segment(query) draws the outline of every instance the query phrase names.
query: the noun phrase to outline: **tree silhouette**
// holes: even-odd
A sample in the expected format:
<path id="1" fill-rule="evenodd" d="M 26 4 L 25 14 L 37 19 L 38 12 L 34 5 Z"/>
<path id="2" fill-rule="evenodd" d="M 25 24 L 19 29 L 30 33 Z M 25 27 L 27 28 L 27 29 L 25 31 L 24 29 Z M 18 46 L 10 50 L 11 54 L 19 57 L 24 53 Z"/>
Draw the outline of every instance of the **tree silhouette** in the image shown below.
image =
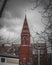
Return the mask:
<path id="1" fill-rule="evenodd" d="M 4 10 L 6 4 L 8 0 L 4 0 L 1 7 L 0 12 L 0 19 L 2 16 L 2 14 Z M 1 2 L 1 1 L 0 0 L 0 2 Z"/>
<path id="2" fill-rule="evenodd" d="M 42 38 L 44 33 L 45 34 L 46 34 L 48 38 L 47 40 L 51 45 L 51 53 L 52 51 L 52 0 L 34 0 L 30 3 L 34 3 L 32 4 L 36 3 L 37 4 L 33 6 L 32 10 L 34 10 L 40 6 L 40 8 L 42 4 L 43 8 L 42 11 L 39 12 L 41 13 L 43 18 L 47 18 L 48 19 L 48 23 L 43 25 L 45 25 L 45 29 L 42 33 L 41 31 L 41 34 L 39 34 Z M 51 65 L 52 65 L 52 61 L 51 62 L 52 59 L 52 54 L 51 56 L 51 61 L 50 59 L 51 63 Z M 49 14 L 45 16 L 44 14 L 48 13 L 46 14 Z M 45 35 L 44 38 L 46 41 Z"/>

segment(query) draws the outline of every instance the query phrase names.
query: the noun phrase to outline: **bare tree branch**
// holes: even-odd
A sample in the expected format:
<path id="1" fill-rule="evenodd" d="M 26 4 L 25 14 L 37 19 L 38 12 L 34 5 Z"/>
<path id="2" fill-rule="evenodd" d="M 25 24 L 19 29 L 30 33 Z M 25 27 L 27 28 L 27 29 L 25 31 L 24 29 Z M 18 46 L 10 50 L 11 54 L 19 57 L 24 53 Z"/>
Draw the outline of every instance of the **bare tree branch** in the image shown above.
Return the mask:
<path id="1" fill-rule="evenodd" d="M 4 10 L 6 4 L 8 0 L 4 0 L 3 4 L 0 11 L 0 17 L 2 17 L 2 14 Z"/>
<path id="2" fill-rule="evenodd" d="M 49 3 L 45 9 L 44 13 L 47 12 L 50 7 L 51 5 L 52 7 L 52 0 L 49 0 Z"/>

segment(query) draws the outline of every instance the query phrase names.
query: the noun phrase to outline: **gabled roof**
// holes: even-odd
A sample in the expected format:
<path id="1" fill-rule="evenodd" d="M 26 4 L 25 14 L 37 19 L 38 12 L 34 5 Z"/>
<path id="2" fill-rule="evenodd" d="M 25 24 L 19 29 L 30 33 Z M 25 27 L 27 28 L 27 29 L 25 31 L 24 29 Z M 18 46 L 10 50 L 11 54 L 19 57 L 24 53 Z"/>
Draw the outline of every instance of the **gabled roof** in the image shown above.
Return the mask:
<path id="1" fill-rule="evenodd" d="M 14 46 L 16 45 L 12 46 L 3 46 L 5 47 L 0 46 L 0 57 L 4 57 L 13 58 L 19 58 L 19 50 L 20 46 L 16 46 L 18 45 Z"/>
<path id="2" fill-rule="evenodd" d="M 11 58 L 15 58 L 19 59 L 19 55 L 14 55 L 2 53 L 0 53 L 0 57 L 4 57 Z"/>

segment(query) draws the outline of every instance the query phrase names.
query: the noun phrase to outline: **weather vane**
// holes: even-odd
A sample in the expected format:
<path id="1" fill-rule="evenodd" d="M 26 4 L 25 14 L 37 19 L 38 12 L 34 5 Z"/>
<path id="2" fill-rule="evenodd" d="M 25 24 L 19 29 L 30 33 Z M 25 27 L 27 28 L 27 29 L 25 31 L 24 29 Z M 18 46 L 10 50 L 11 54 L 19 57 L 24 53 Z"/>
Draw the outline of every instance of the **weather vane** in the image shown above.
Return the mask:
<path id="1" fill-rule="evenodd" d="M 27 14 L 27 10 L 25 8 L 25 16 Z"/>

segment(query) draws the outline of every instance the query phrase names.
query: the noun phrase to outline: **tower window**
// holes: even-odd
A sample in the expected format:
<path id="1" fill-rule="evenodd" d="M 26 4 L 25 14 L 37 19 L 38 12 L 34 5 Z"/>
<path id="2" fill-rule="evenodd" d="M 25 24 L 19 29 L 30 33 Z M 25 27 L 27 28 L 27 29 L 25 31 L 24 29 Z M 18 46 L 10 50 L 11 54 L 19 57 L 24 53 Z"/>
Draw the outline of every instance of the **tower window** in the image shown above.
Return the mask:
<path id="1" fill-rule="evenodd" d="M 26 43 L 26 36 L 23 37 L 24 43 Z"/>
<path id="2" fill-rule="evenodd" d="M 1 62 L 5 62 L 5 58 L 1 58 Z"/>
<path id="3" fill-rule="evenodd" d="M 25 36 L 23 37 L 24 41 L 26 41 L 26 37 Z"/>

